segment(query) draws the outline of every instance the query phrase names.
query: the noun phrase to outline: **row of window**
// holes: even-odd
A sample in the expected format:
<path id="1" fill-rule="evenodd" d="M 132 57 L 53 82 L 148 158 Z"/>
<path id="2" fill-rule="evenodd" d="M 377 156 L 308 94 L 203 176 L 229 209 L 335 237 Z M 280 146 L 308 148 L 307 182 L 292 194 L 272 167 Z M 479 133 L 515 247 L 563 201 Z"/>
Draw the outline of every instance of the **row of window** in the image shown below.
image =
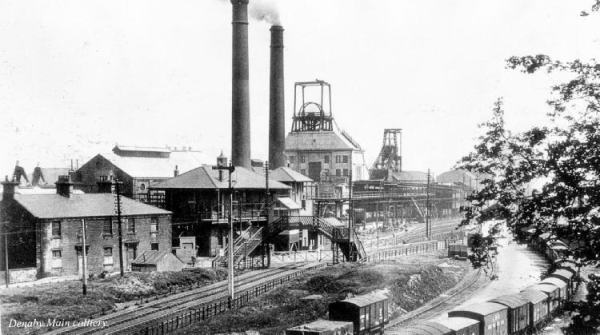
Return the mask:
<path id="1" fill-rule="evenodd" d="M 114 261 L 113 256 L 113 247 L 103 247 L 103 257 L 104 255 L 103 264 L 104 266 L 108 266 L 113 265 Z M 58 249 L 54 249 L 56 250 L 52 250 L 52 268 L 62 268 L 62 250 Z M 159 250 L 159 243 L 151 243 L 151 250 Z M 78 256 L 82 255 L 78 251 Z"/>
<path id="2" fill-rule="evenodd" d="M 132 234 L 136 234 L 136 223 L 135 218 L 122 218 L 122 223 L 125 228 L 127 233 Z M 108 235 L 113 235 L 113 220 L 110 218 L 106 218 L 103 223 L 103 234 Z M 52 236 L 60 238 L 62 236 L 62 232 L 61 221 L 57 220 L 52 222 Z M 158 232 L 158 217 L 151 217 L 150 228 L 150 232 L 154 233 Z"/>
<path id="3" fill-rule="evenodd" d="M 336 169 L 336 176 L 349 176 L 349 170 L 347 169 Z M 327 176 L 329 175 L 329 169 L 324 169 L 323 172 L 324 175 Z M 300 173 L 306 176 L 306 169 L 300 169 Z"/>
<path id="4" fill-rule="evenodd" d="M 335 162 L 338 163 L 348 163 L 349 161 L 349 156 L 347 155 L 335 155 Z M 299 155 L 298 158 L 298 162 L 301 163 L 306 163 L 306 156 L 304 155 Z M 330 156 L 326 154 L 323 158 L 325 164 L 329 164 L 330 162 Z M 293 164 L 295 163 L 296 157 L 294 156 L 289 156 L 289 161 L 292 165 Z"/>

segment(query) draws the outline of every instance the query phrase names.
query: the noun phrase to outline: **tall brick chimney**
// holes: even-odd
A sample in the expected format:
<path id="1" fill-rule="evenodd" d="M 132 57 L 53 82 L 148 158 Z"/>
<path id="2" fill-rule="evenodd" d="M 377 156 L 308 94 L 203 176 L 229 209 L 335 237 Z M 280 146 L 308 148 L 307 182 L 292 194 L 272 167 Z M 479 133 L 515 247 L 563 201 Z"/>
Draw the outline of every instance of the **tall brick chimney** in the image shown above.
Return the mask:
<path id="1" fill-rule="evenodd" d="M 271 34 L 270 77 L 270 99 L 269 122 L 269 165 L 271 169 L 275 169 L 285 166 L 285 159 L 284 155 L 285 143 L 285 115 L 284 92 L 284 62 L 283 27 L 278 25 L 273 25 L 270 30 Z"/>

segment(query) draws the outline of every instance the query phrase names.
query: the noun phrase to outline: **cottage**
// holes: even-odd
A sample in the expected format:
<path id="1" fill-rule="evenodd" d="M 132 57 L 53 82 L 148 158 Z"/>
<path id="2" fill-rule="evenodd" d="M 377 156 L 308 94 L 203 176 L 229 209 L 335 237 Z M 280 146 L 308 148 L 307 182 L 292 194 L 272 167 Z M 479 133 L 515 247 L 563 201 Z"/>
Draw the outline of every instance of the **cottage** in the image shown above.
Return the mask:
<path id="1" fill-rule="evenodd" d="M 56 194 L 18 194 L 15 190 L 17 182 L 3 181 L 3 197 L 1 205 L 3 215 L 9 222 L 5 230 L 11 232 L 8 243 L 9 265 L 11 269 L 24 268 L 36 268 L 37 277 L 71 275 L 81 275 L 83 271 L 83 228 L 85 224 L 85 243 L 88 271 L 92 274 L 96 273 L 118 271 L 120 267 L 119 246 L 118 239 L 119 233 L 117 216 L 115 210 L 115 196 L 109 193 L 87 194 L 72 192 L 72 184 L 67 176 L 62 176 L 56 184 Z M 126 197 L 121 197 L 121 228 L 123 239 L 123 259 L 125 269 L 129 268 L 132 261 L 141 253 L 148 250 L 171 251 L 171 212 L 135 201 Z"/>

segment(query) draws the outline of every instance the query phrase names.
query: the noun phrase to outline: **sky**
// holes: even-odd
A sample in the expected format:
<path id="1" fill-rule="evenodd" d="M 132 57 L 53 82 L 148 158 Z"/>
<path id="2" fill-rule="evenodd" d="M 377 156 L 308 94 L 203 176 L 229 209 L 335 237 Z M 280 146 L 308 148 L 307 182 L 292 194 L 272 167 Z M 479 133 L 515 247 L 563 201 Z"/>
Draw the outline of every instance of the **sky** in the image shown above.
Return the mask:
<path id="1" fill-rule="evenodd" d="M 384 128 L 403 128 L 402 147 L 404 170 L 432 170 L 436 175 L 453 167 L 456 161 L 469 152 L 479 134 L 477 125 L 490 117 L 492 105 L 499 96 L 504 98 L 508 128 L 518 131 L 544 122 L 551 85 L 565 76 L 527 75 L 505 68 L 505 60 L 510 56 L 544 53 L 561 60 L 592 59 L 600 49 L 600 14 L 581 17 L 578 13 L 591 7 L 591 0 L 420 0 L 303 0 L 251 1 L 255 5 L 276 6 L 285 30 L 286 133 L 290 129 L 293 110 L 293 83 L 319 78 L 332 84 L 333 114 L 337 123 L 364 147 L 367 162 L 370 166 L 380 150 Z M 128 0 L 66 0 L 60 1 L 2 0 L 0 6 L 0 174 L 10 174 L 17 159 L 28 172 L 39 162 L 41 167 L 67 167 L 71 158 L 84 162 L 97 153 L 109 151 L 116 144 L 144 146 L 189 146 L 215 158 L 221 151 L 230 156 L 231 120 L 231 5 L 225 0 Z M 252 158 L 268 158 L 269 23 L 251 18 L 249 27 Z"/>

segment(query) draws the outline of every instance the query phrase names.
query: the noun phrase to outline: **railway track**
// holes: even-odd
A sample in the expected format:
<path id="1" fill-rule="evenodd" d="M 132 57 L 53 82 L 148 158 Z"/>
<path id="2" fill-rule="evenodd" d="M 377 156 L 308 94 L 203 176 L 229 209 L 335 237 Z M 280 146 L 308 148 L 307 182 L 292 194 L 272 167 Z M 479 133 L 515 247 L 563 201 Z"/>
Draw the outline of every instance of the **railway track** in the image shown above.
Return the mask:
<path id="1" fill-rule="evenodd" d="M 386 334 L 395 334 L 394 332 L 400 330 L 400 327 L 404 327 L 416 322 L 432 318 L 447 310 L 451 309 L 464 301 L 478 290 L 484 285 L 489 282 L 487 278 L 480 269 L 471 273 L 457 285 L 447 291 L 439 297 L 412 311 L 390 321 L 385 328 Z"/>
<path id="2" fill-rule="evenodd" d="M 81 335 L 101 332 L 103 334 L 117 334 L 152 321 L 166 317 L 179 311 L 209 303 L 213 301 L 228 297 L 226 282 L 222 281 L 204 287 L 166 297 L 146 304 L 136 309 L 126 309 L 94 319 L 96 321 L 106 321 L 107 327 L 100 330 L 96 328 L 76 327 L 59 329 L 49 332 L 49 334 L 67 334 L 72 335 L 76 334 Z M 315 266 L 314 264 L 304 264 L 287 265 L 263 271 L 244 274 L 236 277 L 236 292 L 243 292 L 270 280 L 287 276 L 301 270 Z"/>

